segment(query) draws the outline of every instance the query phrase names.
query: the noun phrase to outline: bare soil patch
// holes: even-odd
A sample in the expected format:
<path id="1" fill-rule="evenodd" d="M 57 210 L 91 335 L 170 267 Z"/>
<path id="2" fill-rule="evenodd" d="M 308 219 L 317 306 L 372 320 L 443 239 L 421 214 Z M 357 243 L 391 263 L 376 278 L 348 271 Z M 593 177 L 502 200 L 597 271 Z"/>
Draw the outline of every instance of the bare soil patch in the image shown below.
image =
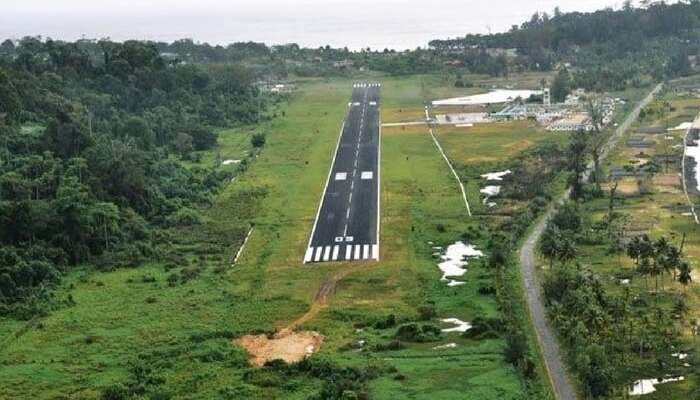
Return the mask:
<path id="1" fill-rule="evenodd" d="M 639 187 L 636 179 L 632 178 L 623 178 L 618 181 L 618 185 L 617 192 L 619 195 L 626 196 L 634 196 L 638 195 Z"/>
<path id="2" fill-rule="evenodd" d="M 248 335 L 234 340 L 234 343 L 245 348 L 249 355 L 249 361 L 251 365 L 258 367 L 262 366 L 269 361 L 280 359 L 288 363 L 298 362 L 309 356 L 319 350 L 324 338 L 320 333 L 312 331 L 302 331 L 293 333 L 285 331 L 271 338 L 266 335 Z"/>
<path id="3" fill-rule="evenodd" d="M 653 181 L 654 184 L 659 191 L 663 193 L 675 193 L 673 194 L 681 193 L 681 182 L 680 177 L 676 174 L 670 173 L 668 174 L 661 174 L 654 176 Z"/>
<path id="4" fill-rule="evenodd" d="M 335 292 L 338 282 L 350 274 L 361 271 L 370 267 L 372 263 L 363 263 L 333 272 L 327 276 L 318 289 L 309 310 L 297 319 L 291 322 L 272 337 L 265 335 L 248 335 L 235 339 L 233 343 L 246 349 L 249 355 L 249 361 L 252 366 L 260 367 L 269 361 L 280 359 L 288 363 L 298 362 L 318 351 L 322 345 L 324 337 L 319 332 L 311 331 L 293 331 L 299 326 L 313 319 L 326 305 L 328 300 Z"/>

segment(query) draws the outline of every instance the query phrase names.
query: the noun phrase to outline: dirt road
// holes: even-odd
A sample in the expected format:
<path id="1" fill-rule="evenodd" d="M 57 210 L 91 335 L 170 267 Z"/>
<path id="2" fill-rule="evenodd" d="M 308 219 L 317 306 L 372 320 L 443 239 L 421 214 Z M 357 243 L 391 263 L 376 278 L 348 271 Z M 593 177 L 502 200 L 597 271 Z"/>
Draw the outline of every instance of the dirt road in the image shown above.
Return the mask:
<path id="1" fill-rule="evenodd" d="M 568 373 L 563 358 L 563 353 L 558 342 L 554 331 L 546 317 L 546 311 L 541 294 L 540 285 L 536 272 L 536 246 L 546 227 L 547 222 L 554 212 L 554 208 L 550 207 L 549 211 L 539 221 L 526 240 L 520 252 L 520 261 L 522 272 L 523 285 L 527 303 L 540 348 L 554 393 L 558 400 L 576 400 L 576 390 Z M 624 134 L 638 117 L 641 110 L 651 102 L 663 85 L 658 84 L 637 106 L 611 136 L 602 153 L 601 160 L 606 158 L 611 150 L 616 146 Z M 584 181 L 589 178 L 594 167 L 591 161 L 584 174 Z M 559 199 L 558 203 L 564 202 L 570 197 L 571 188 Z"/>

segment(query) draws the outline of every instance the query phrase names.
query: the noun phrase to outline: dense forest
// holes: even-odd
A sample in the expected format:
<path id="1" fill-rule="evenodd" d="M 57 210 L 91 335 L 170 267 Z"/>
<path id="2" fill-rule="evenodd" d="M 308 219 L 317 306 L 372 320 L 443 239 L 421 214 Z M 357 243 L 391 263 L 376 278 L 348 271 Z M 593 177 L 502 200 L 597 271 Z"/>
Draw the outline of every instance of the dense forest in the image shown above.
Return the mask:
<path id="1" fill-rule="evenodd" d="M 39 312 L 39 297 L 70 268 L 88 262 L 102 269 L 133 265 L 158 254 L 162 228 L 191 224 L 197 220 L 197 208 L 209 205 L 213 194 L 230 173 L 209 164 L 186 169 L 177 158 L 190 159 L 195 151 L 212 148 L 218 140 L 214 128 L 259 121 L 264 105 L 249 70 L 234 64 L 201 66 L 167 62 L 154 44 L 130 41 L 121 44 L 108 41 L 71 43 L 26 38 L 16 43 L 7 40 L 2 46 L 4 56 L 0 56 L 0 315 L 27 318 Z"/>
<path id="2" fill-rule="evenodd" d="M 669 77 L 683 76 L 689 74 L 700 47 L 700 2 L 695 1 L 670 4 L 656 2 L 645 7 L 635 8 L 627 0 L 620 10 L 606 9 L 590 13 L 562 13 L 556 8 L 552 15 L 545 13 L 537 13 L 528 21 L 519 26 L 514 26 L 507 32 L 488 35 L 468 35 L 463 38 L 447 40 L 434 40 L 430 44 L 435 51 L 445 54 L 466 55 L 465 65 L 473 64 L 474 54 L 478 54 L 483 59 L 479 64 L 499 73 L 499 65 L 511 64 L 511 68 L 531 70 L 551 70 L 570 65 L 575 69 L 574 78 L 578 86 L 593 89 L 622 89 L 628 85 L 641 85 L 645 79 L 660 80 Z M 512 49 L 517 52 L 507 63 L 504 55 L 489 56 L 488 49 Z M 505 73 L 506 69 L 502 66 L 500 72 Z"/>

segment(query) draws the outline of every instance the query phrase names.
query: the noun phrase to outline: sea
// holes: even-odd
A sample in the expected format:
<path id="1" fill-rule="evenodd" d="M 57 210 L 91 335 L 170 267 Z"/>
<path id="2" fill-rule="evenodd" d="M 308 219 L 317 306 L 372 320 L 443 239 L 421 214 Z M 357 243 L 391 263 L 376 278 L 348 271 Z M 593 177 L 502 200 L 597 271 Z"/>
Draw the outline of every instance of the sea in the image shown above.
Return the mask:
<path id="1" fill-rule="evenodd" d="M 0 40 L 20 38 L 27 35 L 64 40 L 109 38 L 113 40 L 142 39 L 169 41 L 187 38 L 212 44 L 225 44 L 241 41 L 263 42 L 269 45 L 295 43 L 307 47 L 329 46 L 355 50 L 370 48 L 374 50 L 392 49 L 401 50 L 427 46 L 429 40 L 461 37 L 469 33 L 501 32 L 530 19 L 535 12 L 546 12 L 551 15 L 557 6 L 563 11 L 590 11 L 607 7 L 620 8 L 622 1 L 599 0 L 303 0 L 62 0 L 3 0 L 3 10 L 0 14 Z"/>

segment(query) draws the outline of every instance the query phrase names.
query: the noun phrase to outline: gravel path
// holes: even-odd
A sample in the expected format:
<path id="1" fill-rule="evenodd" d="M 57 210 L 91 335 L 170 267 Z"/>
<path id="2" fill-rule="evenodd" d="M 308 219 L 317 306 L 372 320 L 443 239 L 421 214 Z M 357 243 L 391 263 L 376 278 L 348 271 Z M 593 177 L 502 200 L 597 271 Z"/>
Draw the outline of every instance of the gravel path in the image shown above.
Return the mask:
<path id="1" fill-rule="evenodd" d="M 538 278 L 536 272 L 536 246 L 546 227 L 547 222 L 554 212 L 552 207 L 540 220 L 527 238 L 520 252 L 520 261 L 522 272 L 523 285 L 529 310 L 540 348 L 555 396 L 558 400 L 573 400 L 577 398 L 576 391 L 563 360 L 562 352 L 553 329 L 546 318 L 546 311 L 542 297 Z M 611 136 L 602 153 L 601 159 L 606 158 L 609 153 L 617 144 L 639 115 L 640 110 L 648 105 L 663 86 L 659 83 L 637 106 Z M 590 162 L 584 174 L 584 180 L 588 179 L 593 169 L 593 163 Z M 559 199 L 559 203 L 566 201 L 570 197 L 571 188 Z"/>

